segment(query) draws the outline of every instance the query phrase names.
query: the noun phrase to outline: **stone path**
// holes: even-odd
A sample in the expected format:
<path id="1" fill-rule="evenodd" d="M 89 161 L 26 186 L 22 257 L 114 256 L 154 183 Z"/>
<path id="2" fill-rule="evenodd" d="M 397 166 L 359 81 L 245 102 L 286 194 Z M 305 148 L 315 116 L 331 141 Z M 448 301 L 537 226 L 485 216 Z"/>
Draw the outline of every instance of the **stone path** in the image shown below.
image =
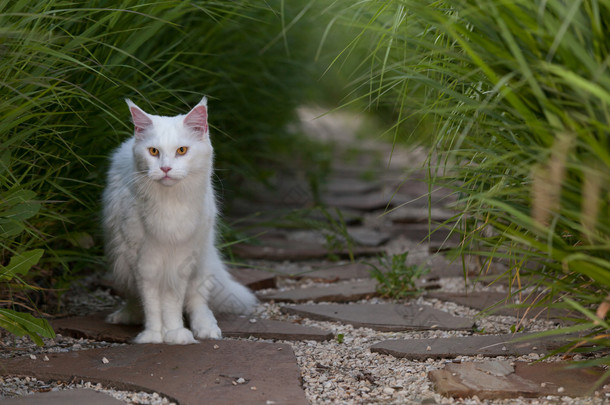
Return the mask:
<path id="1" fill-rule="evenodd" d="M 410 404 L 453 403 L 472 396 L 470 403 L 530 403 L 526 398 L 535 398 L 536 403 L 604 403 L 610 399 L 609 380 L 591 390 L 602 369 L 566 370 L 567 362 L 552 352 L 561 348 L 566 341 L 554 338 L 523 339 L 538 331 L 555 329 L 567 313 L 558 311 L 525 311 L 506 300 L 508 281 L 502 277 L 503 265 L 492 265 L 491 276 L 478 280 L 477 260 L 468 260 L 466 265 L 448 260 L 442 253 L 460 242 L 442 226 L 428 239 L 428 213 L 434 228 L 453 218 L 451 191 L 436 188 L 431 192 L 432 209 L 427 208 L 428 192 L 420 166 L 425 156 L 421 150 L 396 149 L 388 166 L 391 145 L 354 137 L 354 132 L 336 129 L 354 128 L 354 116 L 337 113 L 312 122 L 315 110 L 301 110 L 306 133 L 333 145 L 332 169 L 318 196 L 326 208 L 317 210 L 302 167 L 280 172 L 270 181 L 277 187 L 245 186 L 228 209 L 227 219 L 246 240 L 231 247 L 231 258 L 240 265 L 230 269 L 235 278 L 257 292 L 262 302 L 254 316 L 218 318 L 224 337 L 222 341 L 205 341 L 190 346 L 134 345 L 129 343 L 141 328 L 105 324 L 103 308 L 93 305 L 82 315 L 53 320 L 53 325 L 67 346 L 49 342 L 48 348 L 17 347 L 5 356 L 0 369 L 5 386 L 14 381 L 34 387 L 30 391 L 50 391 L 6 401 L 15 404 L 56 403 L 117 404 L 115 390 L 142 391 L 149 394 L 138 403 L 221 404 L 391 403 Z M 380 254 L 398 254 L 408 250 L 407 264 L 430 268 L 416 283 L 423 295 L 394 301 L 380 296 L 370 270 Z M 107 388 L 103 393 L 82 389 L 52 391 L 75 386 Z M 113 299 L 106 284 L 95 293 Z M 494 313 L 478 313 L 501 301 Z M 62 386 L 39 385 L 62 380 Z M 465 286 L 464 274 L 470 277 Z"/>

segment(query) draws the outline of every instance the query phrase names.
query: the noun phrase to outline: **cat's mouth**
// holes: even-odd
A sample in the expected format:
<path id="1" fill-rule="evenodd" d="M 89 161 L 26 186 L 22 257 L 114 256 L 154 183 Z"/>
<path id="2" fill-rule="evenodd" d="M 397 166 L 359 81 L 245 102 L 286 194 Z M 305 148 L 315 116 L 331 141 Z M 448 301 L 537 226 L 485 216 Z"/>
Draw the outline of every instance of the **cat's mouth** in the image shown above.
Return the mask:
<path id="1" fill-rule="evenodd" d="M 159 179 L 157 181 L 163 185 L 168 186 L 170 186 L 175 184 L 180 180 L 167 174 L 164 175 L 164 176 Z"/>

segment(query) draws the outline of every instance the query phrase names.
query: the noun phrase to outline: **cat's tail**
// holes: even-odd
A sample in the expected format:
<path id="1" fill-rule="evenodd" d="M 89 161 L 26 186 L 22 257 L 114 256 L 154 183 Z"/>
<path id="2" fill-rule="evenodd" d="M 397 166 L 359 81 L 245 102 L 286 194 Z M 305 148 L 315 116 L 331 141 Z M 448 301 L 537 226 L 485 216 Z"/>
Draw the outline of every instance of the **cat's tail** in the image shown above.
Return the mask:
<path id="1" fill-rule="evenodd" d="M 219 271 L 214 274 L 213 281 L 214 286 L 210 292 L 209 302 L 210 308 L 214 313 L 249 314 L 253 312 L 258 303 L 256 296 L 246 287 L 234 280 L 232 276 L 223 268 L 223 271 Z"/>

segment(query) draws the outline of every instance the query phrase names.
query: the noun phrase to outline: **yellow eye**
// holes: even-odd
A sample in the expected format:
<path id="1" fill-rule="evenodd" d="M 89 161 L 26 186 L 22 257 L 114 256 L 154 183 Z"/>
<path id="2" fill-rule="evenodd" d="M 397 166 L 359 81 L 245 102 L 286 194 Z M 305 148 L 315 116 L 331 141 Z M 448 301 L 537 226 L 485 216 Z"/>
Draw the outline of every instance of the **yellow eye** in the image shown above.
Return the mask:
<path id="1" fill-rule="evenodd" d="M 176 152 L 179 155 L 185 155 L 187 153 L 188 149 L 188 147 L 184 146 L 179 148 L 178 148 Z"/>
<path id="2" fill-rule="evenodd" d="M 149 152 L 152 156 L 156 156 L 155 157 L 159 155 L 159 150 L 153 147 L 149 147 L 151 148 L 148 148 Z"/>

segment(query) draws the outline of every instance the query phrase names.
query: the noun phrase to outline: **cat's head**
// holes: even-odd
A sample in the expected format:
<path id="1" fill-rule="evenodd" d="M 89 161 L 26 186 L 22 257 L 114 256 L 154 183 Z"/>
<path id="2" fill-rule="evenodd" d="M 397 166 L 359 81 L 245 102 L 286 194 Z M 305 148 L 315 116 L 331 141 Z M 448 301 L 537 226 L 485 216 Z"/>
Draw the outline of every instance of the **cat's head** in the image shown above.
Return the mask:
<path id="1" fill-rule="evenodd" d="M 207 99 L 205 96 L 188 114 L 171 117 L 153 115 L 145 112 L 128 99 L 126 101 L 130 110 L 134 127 L 134 135 L 135 139 L 133 151 L 137 170 L 152 180 L 166 186 L 171 186 L 190 176 L 210 175 L 212 157 L 212 148 L 209 138 Z"/>

